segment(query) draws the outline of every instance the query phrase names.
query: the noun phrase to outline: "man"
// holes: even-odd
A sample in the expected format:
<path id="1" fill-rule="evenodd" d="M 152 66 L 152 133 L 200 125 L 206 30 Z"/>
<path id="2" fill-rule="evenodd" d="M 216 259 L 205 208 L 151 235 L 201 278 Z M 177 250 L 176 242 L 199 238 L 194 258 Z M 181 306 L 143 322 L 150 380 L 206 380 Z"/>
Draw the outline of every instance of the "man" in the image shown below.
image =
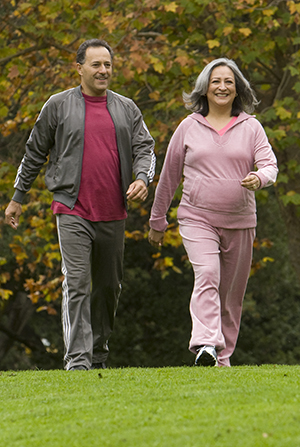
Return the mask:
<path id="1" fill-rule="evenodd" d="M 81 78 L 81 85 L 77 87 L 52 96 L 44 105 L 26 144 L 26 150 L 15 180 L 15 193 L 5 212 L 5 220 L 12 228 L 17 229 L 22 208 L 21 201 L 50 155 L 45 177 L 47 188 L 54 193 L 51 208 L 56 216 L 58 235 L 62 259 L 63 285 L 62 318 L 65 349 L 65 370 L 83 370 L 93 368 L 104 368 L 108 353 L 108 340 L 112 331 L 121 288 L 126 210 L 127 201 L 144 201 L 148 193 L 147 188 L 154 175 L 155 165 L 154 142 L 144 122 L 140 111 L 133 101 L 108 89 L 112 75 L 113 51 L 104 40 L 93 39 L 85 42 L 79 47 L 76 60 L 78 72 Z M 136 180 L 132 182 L 132 170 Z"/>

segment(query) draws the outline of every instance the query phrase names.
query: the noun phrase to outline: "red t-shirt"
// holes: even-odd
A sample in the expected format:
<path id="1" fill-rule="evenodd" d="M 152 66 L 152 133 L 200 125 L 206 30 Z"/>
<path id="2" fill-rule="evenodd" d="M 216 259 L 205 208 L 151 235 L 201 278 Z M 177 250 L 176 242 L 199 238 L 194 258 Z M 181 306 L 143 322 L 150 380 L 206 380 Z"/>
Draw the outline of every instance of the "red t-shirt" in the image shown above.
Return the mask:
<path id="1" fill-rule="evenodd" d="M 73 210 L 58 202 L 53 201 L 51 207 L 54 214 L 67 214 L 76 215 L 91 221 L 108 221 L 125 219 L 127 216 L 121 185 L 120 162 L 116 139 L 115 128 L 111 117 L 107 109 L 107 97 L 94 97 L 83 94 L 85 101 L 85 121 L 84 144 L 81 179 L 80 187 L 78 197 Z"/>

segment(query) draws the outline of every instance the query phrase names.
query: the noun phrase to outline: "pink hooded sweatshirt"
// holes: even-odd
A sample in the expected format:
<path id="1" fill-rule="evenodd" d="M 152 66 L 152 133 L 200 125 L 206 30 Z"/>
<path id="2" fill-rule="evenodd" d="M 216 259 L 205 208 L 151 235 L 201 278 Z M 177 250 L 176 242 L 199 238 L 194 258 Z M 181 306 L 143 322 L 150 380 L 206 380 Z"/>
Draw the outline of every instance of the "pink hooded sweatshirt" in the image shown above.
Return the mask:
<path id="1" fill-rule="evenodd" d="M 156 191 L 153 206 L 151 212 L 150 225 L 154 230 L 165 231 L 168 224 L 166 216 L 175 192 L 184 176 L 182 197 L 177 214 L 179 222 L 183 219 L 205 222 L 215 227 L 234 229 L 254 228 L 257 222 L 256 213 L 255 193 L 241 186 L 241 181 L 250 173 L 257 175 L 261 183 L 260 189 L 275 183 L 278 172 L 276 158 L 269 143 L 263 127 L 255 117 L 242 112 L 232 126 L 221 136 L 200 113 L 193 113 L 183 120 L 175 131 L 170 141 Z"/>

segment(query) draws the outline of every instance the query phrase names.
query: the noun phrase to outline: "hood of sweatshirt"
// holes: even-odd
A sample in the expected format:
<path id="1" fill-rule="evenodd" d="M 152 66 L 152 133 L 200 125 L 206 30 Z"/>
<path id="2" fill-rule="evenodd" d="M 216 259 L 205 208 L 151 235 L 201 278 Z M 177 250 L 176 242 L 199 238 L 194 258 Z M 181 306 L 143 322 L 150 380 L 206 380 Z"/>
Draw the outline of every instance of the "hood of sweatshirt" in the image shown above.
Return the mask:
<path id="1" fill-rule="evenodd" d="M 187 117 L 191 118 L 212 129 L 215 130 L 201 113 L 195 112 L 190 115 Z M 245 112 L 241 112 L 237 117 L 237 118 L 233 125 L 231 126 L 233 127 L 246 120 L 253 118 L 255 118 L 255 115 L 250 115 Z"/>

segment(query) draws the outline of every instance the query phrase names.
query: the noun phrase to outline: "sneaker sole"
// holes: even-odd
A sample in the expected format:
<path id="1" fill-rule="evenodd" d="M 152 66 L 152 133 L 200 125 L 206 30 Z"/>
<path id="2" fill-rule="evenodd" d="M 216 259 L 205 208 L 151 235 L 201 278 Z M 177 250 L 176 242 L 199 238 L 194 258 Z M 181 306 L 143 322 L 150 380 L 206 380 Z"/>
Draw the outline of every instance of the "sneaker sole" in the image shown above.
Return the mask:
<path id="1" fill-rule="evenodd" d="M 197 366 L 216 366 L 217 363 L 215 358 L 209 354 L 210 353 L 204 351 L 202 355 L 200 356 L 195 364 Z"/>

